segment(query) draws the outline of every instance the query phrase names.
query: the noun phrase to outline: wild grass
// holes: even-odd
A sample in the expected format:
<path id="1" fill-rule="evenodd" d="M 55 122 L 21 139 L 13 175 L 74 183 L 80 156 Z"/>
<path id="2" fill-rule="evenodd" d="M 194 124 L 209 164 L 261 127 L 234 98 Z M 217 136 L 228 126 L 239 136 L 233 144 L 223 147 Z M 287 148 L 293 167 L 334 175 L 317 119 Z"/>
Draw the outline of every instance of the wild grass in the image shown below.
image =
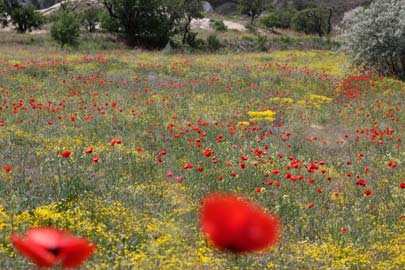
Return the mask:
<path id="1" fill-rule="evenodd" d="M 246 54 L 188 56 L 120 50 L 90 54 L 67 52 L 46 48 L 31 50 L 23 46 L 11 47 L 0 47 L 0 167 L 11 165 L 11 171 L 0 170 L 0 268 L 5 269 L 19 269 L 30 266 L 27 261 L 15 253 L 8 239 L 12 231 L 23 233 L 27 227 L 54 226 L 67 229 L 94 242 L 98 248 L 97 254 L 85 265 L 89 269 L 386 269 L 399 270 L 405 268 L 403 253 L 404 236 L 405 192 L 401 185 L 405 180 L 403 140 L 405 131 L 404 84 L 394 79 L 350 70 L 345 54 L 320 51 L 298 51 Z M 280 216 L 283 228 L 282 239 L 275 249 L 259 254 L 237 256 L 217 251 L 207 243 L 199 230 L 197 208 L 202 197 L 213 190 L 242 194 Z M 265 111 L 274 111 L 274 120 L 252 121 L 250 114 Z M 202 154 L 205 148 L 214 151 L 209 157 Z M 60 154 L 65 151 L 73 151 L 69 157 L 63 158 Z M 91 153 L 84 153 L 87 147 L 94 149 Z"/>

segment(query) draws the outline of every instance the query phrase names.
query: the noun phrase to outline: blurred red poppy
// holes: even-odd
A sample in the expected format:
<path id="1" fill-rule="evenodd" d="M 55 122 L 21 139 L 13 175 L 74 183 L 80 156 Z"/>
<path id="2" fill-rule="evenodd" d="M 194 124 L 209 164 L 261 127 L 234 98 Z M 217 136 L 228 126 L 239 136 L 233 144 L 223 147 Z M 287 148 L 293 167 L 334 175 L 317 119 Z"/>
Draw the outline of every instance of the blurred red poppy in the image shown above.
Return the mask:
<path id="1" fill-rule="evenodd" d="M 23 255 L 33 261 L 38 267 L 48 267 L 60 264 L 64 267 L 75 267 L 79 265 L 92 255 L 95 250 L 95 245 L 94 245 L 84 238 L 79 238 L 72 235 L 68 232 L 54 228 L 34 228 L 28 230 L 24 239 L 15 233 L 11 235 L 11 240 L 16 249 Z"/>
<path id="2" fill-rule="evenodd" d="M 184 165 L 183 168 L 184 169 L 190 169 L 194 167 L 194 165 L 190 163 L 188 163 Z"/>
<path id="3" fill-rule="evenodd" d="M 59 155 L 64 158 L 70 157 L 69 156 L 73 153 L 71 151 L 66 151 L 64 152 L 63 152 Z"/>
<path id="4" fill-rule="evenodd" d="M 362 179 L 361 179 L 357 181 L 356 184 L 356 185 L 365 186 L 366 186 L 366 180 Z"/>
<path id="5" fill-rule="evenodd" d="M 85 149 L 85 153 L 89 154 L 93 152 L 93 148 L 92 147 L 88 147 Z"/>
<path id="6" fill-rule="evenodd" d="M 363 192 L 363 194 L 367 195 L 365 196 L 370 196 L 374 193 L 369 189 Z"/>
<path id="7" fill-rule="evenodd" d="M 205 149 L 204 151 L 203 149 L 203 155 L 207 157 L 208 157 L 215 152 L 209 149 Z"/>
<path id="8" fill-rule="evenodd" d="M 251 202 L 244 198 L 235 195 L 227 194 L 212 194 L 203 199 L 200 211 L 200 219 L 202 230 L 213 244 L 213 245 L 222 250 L 228 250 L 234 252 L 244 252 L 259 251 L 271 246 L 275 245 L 280 235 L 280 223 L 278 218 L 265 212 L 263 208 Z"/>
<path id="9" fill-rule="evenodd" d="M 3 168 L 5 172 L 10 172 L 12 170 L 12 166 L 11 165 L 7 165 L 3 167 Z"/>

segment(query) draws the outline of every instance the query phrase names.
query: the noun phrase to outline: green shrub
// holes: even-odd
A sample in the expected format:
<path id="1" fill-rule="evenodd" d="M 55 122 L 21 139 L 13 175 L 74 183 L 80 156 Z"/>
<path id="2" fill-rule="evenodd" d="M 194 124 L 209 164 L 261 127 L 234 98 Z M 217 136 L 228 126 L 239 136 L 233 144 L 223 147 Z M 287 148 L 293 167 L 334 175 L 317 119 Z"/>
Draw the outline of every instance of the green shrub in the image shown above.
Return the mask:
<path id="1" fill-rule="evenodd" d="M 280 10 L 274 11 L 265 16 L 264 16 L 260 19 L 260 23 L 265 27 L 270 29 L 277 28 L 290 28 L 290 25 L 293 18 L 297 12 L 293 9 L 289 8 L 285 8 Z"/>
<path id="2" fill-rule="evenodd" d="M 267 51 L 268 49 L 268 40 L 267 36 L 263 35 L 257 35 L 254 41 L 254 46 L 256 50 L 261 51 Z"/>
<path id="3" fill-rule="evenodd" d="M 148 48 L 163 48 L 168 42 L 171 36 L 175 34 L 177 30 L 178 18 L 183 18 L 184 13 L 182 13 L 178 6 L 171 5 L 171 1 L 149 0 L 138 0 L 134 1 L 120 0 L 104 0 L 103 3 L 107 10 L 110 17 L 107 28 L 111 27 L 114 32 L 122 35 L 128 45 L 132 47 L 136 46 Z"/>
<path id="4" fill-rule="evenodd" d="M 223 32 L 227 31 L 227 27 L 222 20 L 212 20 L 212 27 L 213 27 L 215 31 L 222 32 Z"/>
<path id="5" fill-rule="evenodd" d="M 333 11 L 319 8 L 310 8 L 297 12 L 293 18 L 291 23 L 291 27 L 295 30 L 300 32 L 304 32 L 306 34 L 317 34 L 321 37 L 328 34 L 331 30 L 331 20 L 332 12 Z"/>
<path id="6" fill-rule="evenodd" d="M 80 22 L 76 15 L 72 11 L 66 10 L 62 10 L 59 15 L 58 19 L 54 22 L 51 28 L 50 33 L 53 39 L 57 41 L 61 46 L 62 49 L 66 44 L 75 47 L 77 47 L 79 43 L 80 29 Z"/>
<path id="7" fill-rule="evenodd" d="M 24 33 L 28 31 L 31 32 L 33 28 L 34 29 L 40 29 L 41 27 L 44 23 L 44 18 L 41 14 L 36 11 L 34 7 L 30 6 L 31 7 L 14 7 L 11 9 L 11 13 L 10 15 L 12 23 L 15 27 L 16 31 L 20 33 Z"/>
<path id="8" fill-rule="evenodd" d="M 212 52 L 219 50 L 223 45 L 222 44 L 219 39 L 218 39 L 216 35 L 209 35 L 207 39 L 207 49 Z"/>

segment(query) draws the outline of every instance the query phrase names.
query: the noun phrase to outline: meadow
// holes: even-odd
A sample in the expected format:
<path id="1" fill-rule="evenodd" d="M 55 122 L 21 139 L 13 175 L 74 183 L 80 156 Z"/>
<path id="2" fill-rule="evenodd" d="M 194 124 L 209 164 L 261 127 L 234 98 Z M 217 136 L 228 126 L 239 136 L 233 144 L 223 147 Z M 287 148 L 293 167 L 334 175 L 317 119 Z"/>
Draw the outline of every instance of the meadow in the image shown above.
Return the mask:
<path id="1" fill-rule="evenodd" d="M 278 51 L 270 53 L 207 55 L 168 55 L 138 51 L 118 50 L 90 54 L 67 52 L 46 48 L 28 49 L 8 46 L 0 48 L 0 269 L 27 269 L 33 266 L 15 251 L 10 242 L 11 232 L 23 233 L 29 227 L 52 226 L 67 229 L 78 235 L 86 237 L 97 245 L 97 252 L 85 265 L 86 269 L 339 269 L 399 270 L 405 269 L 404 247 L 405 243 L 405 152 L 402 145 L 405 135 L 405 84 L 393 78 L 382 77 L 368 71 L 351 68 L 347 55 L 341 52 L 321 51 Z M 237 255 L 218 251 L 206 241 L 199 228 L 197 212 L 202 196 L 216 191 L 236 193 L 249 198 L 281 217 L 282 235 L 277 247 L 256 254 Z"/>

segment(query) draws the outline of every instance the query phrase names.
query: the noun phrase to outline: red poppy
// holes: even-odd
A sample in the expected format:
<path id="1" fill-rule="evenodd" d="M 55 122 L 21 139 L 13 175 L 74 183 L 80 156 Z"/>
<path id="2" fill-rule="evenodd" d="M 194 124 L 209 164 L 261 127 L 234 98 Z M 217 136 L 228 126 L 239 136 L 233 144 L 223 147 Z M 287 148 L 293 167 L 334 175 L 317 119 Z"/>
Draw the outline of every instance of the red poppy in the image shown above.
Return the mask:
<path id="1" fill-rule="evenodd" d="M 70 234 L 69 232 L 52 228 L 36 228 L 28 230 L 25 239 L 16 234 L 12 234 L 11 240 L 16 249 L 22 254 L 33 261 L 38 267 L 48 267 L 56 265 L 60 263 L 64 267 L 75 267 L 79 265 L 88 258 L 90 257 L 95 250 L 95 246 L 87 240 L 83 238 L 78 238 Z"/>
<path id="2" fill-rule="evenodd" d="M 71 151 L 66 151 L 64 152 L 63 152 L 59 155 L 64 158 L 70 157 L 69 156 L 73 153 Z"/>
<path id="3" fill-rule="evenodd" d="M 203 155 L 207 157 L 208 157 L 213 153 L 215 152 L 209 149 L 205 149 L 204 151 L 203 149 Z"/>
<path id="4" fill-rule="evenodd" d="M 267 185 L 272 185 L 274 182 L 274 180 L 270 180 L 272 179 L 266 181 Z"/>
<path id="5" fill-rule="evenodd" d="M 390 161 L 391 162 L 387 162 L 387 165 L 392 168 L 394 168 L 398 165 L 394 162 Z"/>
<path id="6" fill-rule="evenodd" d="M 280 233 L 280 223 L 278 219 L 272 215 L 267 213 L 259 206 L 250 202 L 246 199 L 235 195 L 227 194 L 211 194 L 204 199 L 200 210 L 200 219 L 202 230 L 217 248 L 224 250 L 229 250 L 233 252 L 243 252 L 258 251 L 274 245 L 278 240 Z"/>
<path id="7" fill-rule="evenodd" d="M 194 167 L 194 165 L 190 163 L 188 163 L 184 165 L 183 168 L 184 169 L 190 169 Z"/>
<path id="8" fill-rule="evenodd" d="M 166 155 L 167 153 L 167 151 L 163 149 L 163 150 L 158 151 L 158 154 L 161 155 Z"/>
<path id="9" fill-rule="evenodd" d="M 367 195 L 365 196 L 370 196 L 374 193 L 369 189 L 363 192 L 363 194 Z"/>
<path id="10" fill-rule="evenodd" d="M 92 160 L 93 163 L 97 163 L 99 161 L 99 157 L 93 157 Z"/>
<path id="11" fill-rule="evenodd" d="M 3 168 L 5 172 L 10 172 L 12 170 L 12 166 L 11 165 L 7 165 L 3 167 Z"/>
<path id="12" fill-rule="evenodd" d="M 280 170 L 272 170 L 272 172 L 271 173 L 275 175 L 280 174 Z"/>
<path id="13" fill-rule="evenodd" d="M 308 203 L 307 206 L 308 210 L 309 209 L 314 207 L 314 204 L 312 203 Z"/>
<path id="14" fill-rule="evenodd" d="M 405 181 L 404 183 L 400 183 L 400 187 L 401 189 L 405 189 Z"/>
<path id="15" fill-rule="evenodd" d="M 262 186 L 261 188 L 257 188 L 255 189 L 256 193 L 260 193 L 264 191 L 265 190 Z"/>
<path id="16" fill-rule="evenodd" d="M 93 152 L 93 148 L 92 147 L 88 147 L 85 149 L 85 153 L 89 154 Z"/>
<path id="17" fill-rule="evenodd" d="M 356 185 L 365 186 L 366 186 L 366 180 L 362 179 L 361 179 L 357 181 L 356 184 Z"/>

